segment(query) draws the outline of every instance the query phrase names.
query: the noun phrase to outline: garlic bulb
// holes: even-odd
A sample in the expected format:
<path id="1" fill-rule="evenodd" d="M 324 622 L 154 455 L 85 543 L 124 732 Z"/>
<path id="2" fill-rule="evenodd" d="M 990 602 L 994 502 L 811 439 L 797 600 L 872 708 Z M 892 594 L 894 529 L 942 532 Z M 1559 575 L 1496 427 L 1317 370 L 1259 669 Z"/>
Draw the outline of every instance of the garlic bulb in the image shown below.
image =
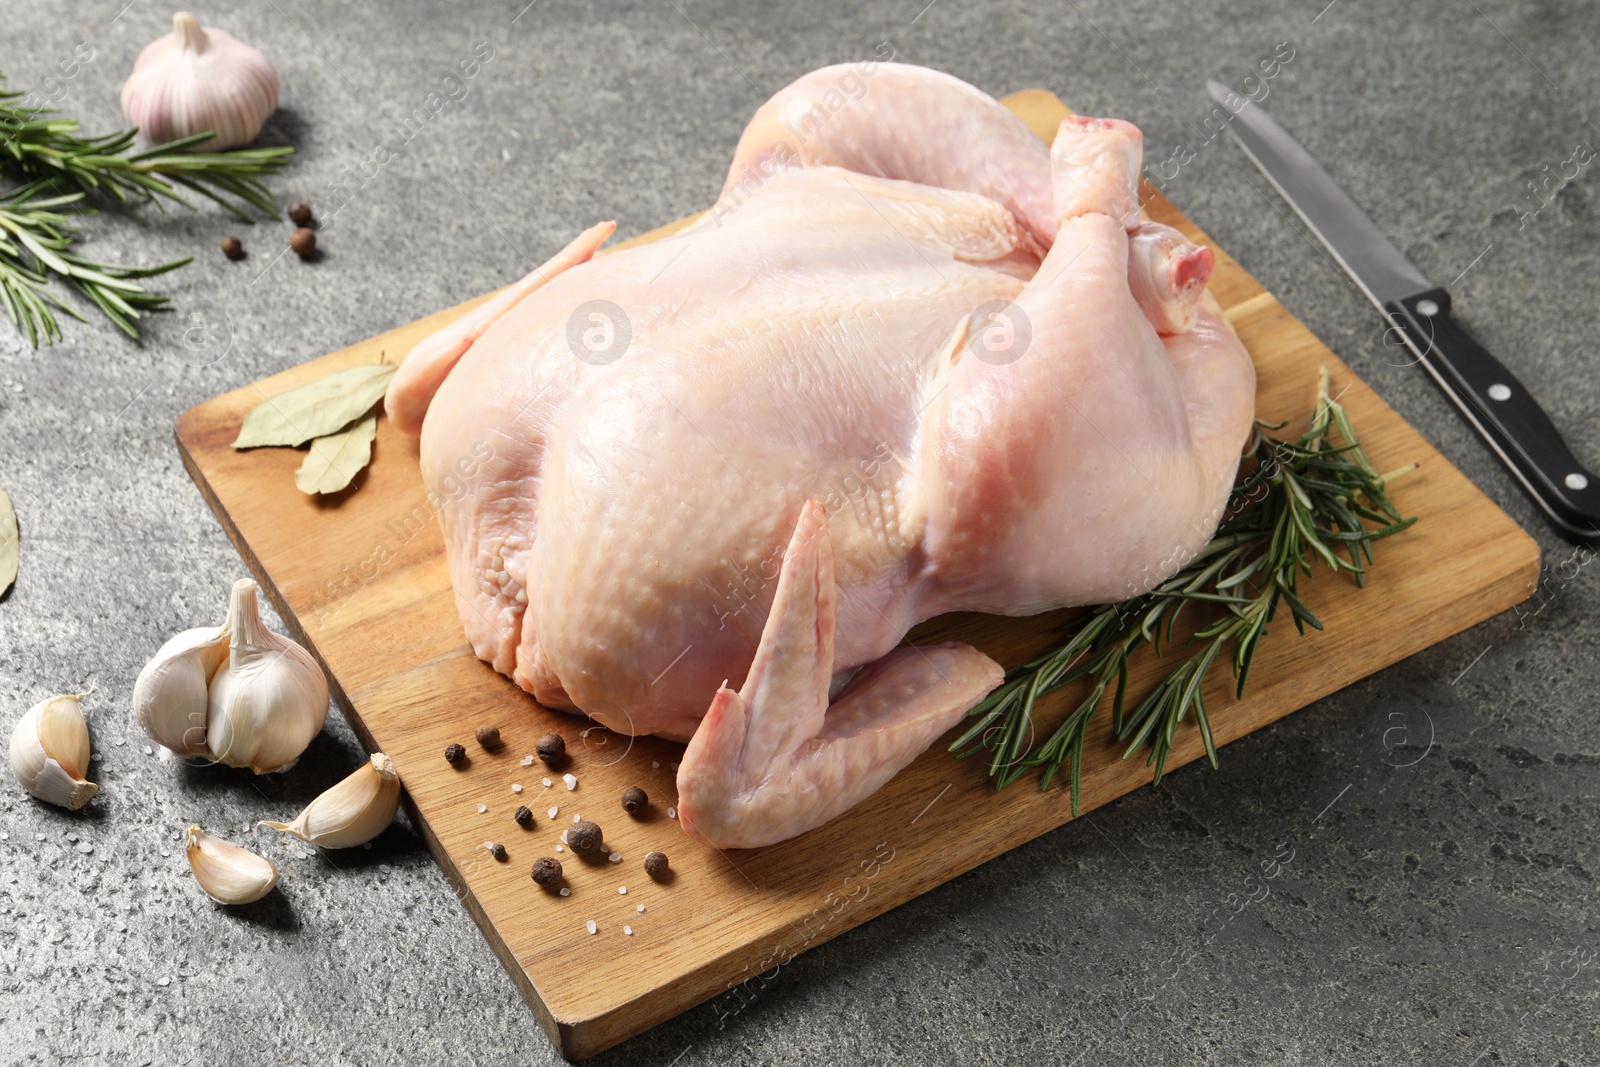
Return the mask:
<path id="1" fill-rule="evenodd" d="M 178 755 L 188 757 L 209 757 L 206 743 L 209 691 L 210 683 L 229 656 L 230 626 L 225 624 L 219 627 L 205 627 L 186 630 L 166 642 L 140 672 L 134 687 L 133 702 L 138 721 L 152 738 Z"/>
<path id="2" fill-rule="evenodd" d="M 235 767 L 249 767 L 259 774 L 285 770 L 294 764 L 324 724 L 329 696 L 326 678 L 317 663 L 297 643 L 268 629 L 259 617 L 256 583 L 244 578 L 234 585 L 227 624 L 230 629 L 228 660 L 210 681 L 205 743 L 213 760 Z"/>
<path id="3" fill-rule="evenodd" d="M 77 811 L 98 793 L 99 786 L 85 779 L 90 758 L 90 739 L 78 696 L 69 694 L 49 697 L 26 712 L 13 729 L 10 745 L 10 758 L 14 773 L 27 792 L 39 799 Z"/>
<path id="4" fill-rule="evenodd" d="M 400 784 L 391 759 L 382 753 L 374 753 L 368 763 L 314 799 L 292 823 L 264 822 L 259 825 L 290 834 L 312 845 L 327 848 L 348 848 L 371 841 L 393 821 L 399 803 Z"/>
<path id="5" fill-rule="evenodd" d="M 291 767 L 320 730 L 325 720 L 329 693 L 325 675 L 310 655 L 295 642 L 266 628 L 259 615 L 256 583 L 244 578 L 233 587 L 227 616 L 221 627 L 189 629 L 167 641 L 139 674 L 134 690 L 134 705 L 138 720 L 152 738 L 179 755 L 198 757 L 266 773 Z"/>
<path id="6" fill-rule="evenodd" d="M 123 114 L 151 144 L 161 144 L 209 131 L 216 135 L 191 147 L 190 151 L 213 152 L 248 144 L 255 139 L 278 103 L 279 81 L 274 67 L 261 52 L 240 42 L 222 30 L 202 27 L 188 11 L 173 15 L 173 32 L 148 44 L 140 54 L 121 92 Z"/>
<path id="7" fill-rule="evenodd" d="M 197 882 L 206 893 L 221 903 L 233 905 L 250 903 L 260 899 L 272 890 L 278 881 L 279 871 L 272 861 L 231 842 L 205 834 L 197 823 L 189 827 L 184 836 L 186 854 Z"/>

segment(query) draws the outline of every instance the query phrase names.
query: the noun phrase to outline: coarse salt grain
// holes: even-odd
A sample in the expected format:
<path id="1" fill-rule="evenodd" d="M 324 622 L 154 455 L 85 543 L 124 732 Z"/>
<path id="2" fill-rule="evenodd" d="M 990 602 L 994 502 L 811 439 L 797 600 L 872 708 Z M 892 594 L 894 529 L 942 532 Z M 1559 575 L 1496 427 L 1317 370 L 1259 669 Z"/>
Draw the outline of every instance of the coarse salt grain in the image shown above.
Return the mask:
<path id="1" fill-rule="evenodd" d="M 531 754 L 522 758 L 520 765 L 525 767 L 530 766 L 534 763 L 535 757 Z"/>
<path id="2" fill-rule="evenodd" d="M 559 844 L 555 846 L 555 852 L 565 852 L 564 847 Z"/>
<path id="3" fill-rule="evenodd" d="M 559 811 L 559 807 L 553 806 L 548 809 L 548 818 L 554 819 L 557 815 Z"/>
<path id="4" fill-rule="evenodd" d="M 659 761 L 651 760 L 651 765 L 653 769 L 659 769 L 660 765 Z"/>
<path id="5" fill-rule="evenodd" d="M 626 886 L 619 886 L 618 891 L 619 895 L 626 895 L 627 891 Z"/>
<path id="6" fill-rule="evenodd" d="M 596 934 L 598 929 L 596 921 L 591 919 L 587 921 L 586 928 L 589 934 Z"/>
<path id="7" fill-rule="evenodd" d="M 563 781 L 569 791 L 575 790 L 578 784 L 578 780 L 576 776 L 570 773 L 563 774 Z"/>
<path id="8" fill-rule="evenodd" d="M 642 913 L 646 912 L 646 906 L 642 903 L 637 906 L 637 912 Z"/>
<path id="9" fill-rule="evenodd" d="M 486 804 L 480 804 L 477 808 L 478 814 L 483 814 L 487 812 L 488 809 Z"/>
<path id="10" fill-rule="evenodd" d="M 545 788 L 548 788 L 552 786 L 552 780 L 547 776 L 542 778 L 542 783 Z"/>
<path id="11" fill-rule="evenodd" d="M 511 787 L 513 793 L 518 794 L 523 793 L 523 785 L 519 783 L 514 783 Z"/>
<path id="12" fill-rule="evenodd" d="M 570 843 L 567 829 L 563 829 L 559 839 L 564 844 Z"/>
<path id="13" fill-rule="evenodd" d="M 624 925 L 623 930 L 625 935 L 632 936 L 633 932 L 632 928 L 628 925 Z"/>
<path id="14" fill-rule="evenodd" d="M 582 821 L 582 818 L 580 814 L 574 814 L 572 822 L 576 823 Z"/>
<path id="15" fill-rule="evenodd" d="M 677 819 L 678 816 L 676 807 L 668 807 L 667 812 L 669 819 Z"/>
<path id="16" fill-rule="evenodd" d="M 622 854 L 619 852 L 612 852 L 608 858 L 610 863 L 618 863 L 622 862 Z"/>
<path id="17" fill-rule="evenodd" d="M 567 897 L 571 895 L 571 891 L 570 887 L 562 887 L 559 892 L 559 895 L 563 897 Z"/>

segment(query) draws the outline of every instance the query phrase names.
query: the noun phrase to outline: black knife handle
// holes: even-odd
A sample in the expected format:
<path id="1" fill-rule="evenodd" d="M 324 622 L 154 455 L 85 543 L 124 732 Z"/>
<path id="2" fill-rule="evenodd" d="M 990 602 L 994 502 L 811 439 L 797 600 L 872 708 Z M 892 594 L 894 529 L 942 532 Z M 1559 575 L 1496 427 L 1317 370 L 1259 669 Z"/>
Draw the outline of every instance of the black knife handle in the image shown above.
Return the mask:
<path id="1" fill-rule="evenodd" d="M 1440 387 L 1482 435 L 1534 500 L 1564 533 L 1583 540 L 1600 539 L 1600 477 L 1584 467 L 1572 453 L 1543 409 L 1515 376 L 1452 320 L 1450 295 L 1438 288 L 1387 303 L 1385 309 L 1391 322 Z"/>

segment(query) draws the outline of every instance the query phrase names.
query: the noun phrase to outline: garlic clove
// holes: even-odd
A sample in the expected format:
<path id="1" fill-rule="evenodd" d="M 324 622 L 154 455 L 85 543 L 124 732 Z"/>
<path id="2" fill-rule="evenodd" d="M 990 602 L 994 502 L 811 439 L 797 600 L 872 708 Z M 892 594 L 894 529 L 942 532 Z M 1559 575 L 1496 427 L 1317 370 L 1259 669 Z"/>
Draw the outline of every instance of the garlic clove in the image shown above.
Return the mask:
<path id="1" fill-rule="evenodd" d="M 278 881 L 279 873 L 277 866 L 270 860 L 231 842 L 205 834 L 197 823 L 189 827 L 184 836 L 184 844 L 188 860 L 198 883 L 205 892 L 220 903 L 233 905 L 250 903 L 260 899 L 272 890 Z"/>
<path id="2" fill-rule="evenodd" d="M 229 626 L 188 629 L 166 642 L 140 672 L 134 688 L 133 703 L 138 720 L 150 737 L 181 757 L 209 756 L 206 742 L 209 685 L 229 656 Z"/>
<path id="3" fill-rule="evenodd" d="M 399 802 L 400 782 L 389 757 L 382 753 L 373 753 L 368 763 L 314 799 L 292 823 L 264 822 L 259 825 L 290 834 L 312 845 L 327 848 L 348 848 L 371 841 L 393 821 Z"/>
<path id="4" fill-rule="evenodd" d="M 38 798 L 74 810 L 81 808 L 98 792 L 98 785 L 85 780 L 90 756 L 90 741 L 78 696 L 69 694 L 50 697 L 31 708 L 15 726 L 11 738 L 10 753 L 13 771 L 28 792 Z"/>
<path id="5" fill-rule="evenodd" d="M 99 786 L 85 779 L 90 758 L 90 739 L 78 696 L 69 694 L 50 697 L 31 708 L 14 727 L 10 744 L 10 756 L 13 772 L 27 792 L 39 799 L 73 810 L 79 810 L 98 793 Z"/>
<path id="6" fill-rule="evenodd" d="M 268 629 L 260 618 L 255 583 L 243 578 L 234 585 L 226 625 L 230 632 L 228 660 L 211 681 L 208 697 L 206 743 L 212 760 L 236 767 L 249 767 L 259 774 L 285 770 L 294 764 L 323 726 L 330 696 L 326 679 L 318 663 L 297 643 Z"/>
<path id="7" fill-rule="evenodd" d="M 144 47 L 120 93 L 123 113 L 151 144 L 161 144 L 210 131 L 214 136 L 186 150 L 212 153 L 252 142 L 277 106 L 280 81 L 270 61 L 260 52 L 217 28 L 203 28 L 191 13 L 178 11 L 173 17 L 173 31 Z"/>

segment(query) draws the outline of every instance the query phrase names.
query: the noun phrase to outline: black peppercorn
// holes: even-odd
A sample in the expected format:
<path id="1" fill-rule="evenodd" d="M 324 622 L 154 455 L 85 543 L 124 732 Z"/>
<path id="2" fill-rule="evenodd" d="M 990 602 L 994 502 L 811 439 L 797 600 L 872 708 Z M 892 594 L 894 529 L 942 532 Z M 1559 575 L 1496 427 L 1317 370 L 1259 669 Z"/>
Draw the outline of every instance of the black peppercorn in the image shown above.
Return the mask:
<path id="1" fill-rule="evenodd" d="M 540 857 L 532 866 L 532 878 L 535 883 L 545 888 L 550 888 L 555 886 L 561 881 L 563 872 L 561 863 L 556 859 L 549 857 Z"/>
<path id="2" fill-rule="evenodd" d="M 222 238 L 220 245 L 221 250 L 228 259 L 235 260 L 241 259 L 244 254 L 243 245 L 238 237 L 230 235 Z"/>
<path id="3" fill-rule="evenodd" d="M 295 230 L 292 234 L 289 242 L 292 250 L 303 259 L 308 258 L 315 253 L 317 245 L 316 234 L 308 228 L 302 227 Z"/>
<path id="4" fill-rule="evenodd" d="M 648 805 L 648 796 L 641 788 L 634 786 L 624 790 L 621 796 L 621 803 L 625 811 L 631 814 L 642 811 Z"/>
<path id="5" fill-rule="evenodd" d="M 554 733 L 549 733 L 540 738 L 536 746 L 536 751 L 542 761 L 548 764 L 556 764 L 565 756 L 566 746 L 564 739 L 561 735 Z"/>
<path id="6" fill-rule="evenodd" d="M 495 750 L 501 746 L 501 737 L 498 727 L 487 725 L 479 728 L 476 732 L 478 742 L 485 750 Z"/>
<path id="7" fill-rule="evenodd" d="M 669 873 L 669 863 L 668 858 L 664 853 L 653 851 L 647 854 L 644 860 L 644 867 L 647 874 L 653 879 L 660 880 Z"/>
<path id="8" fill-rule="evenodd" d="M 464 747 L 457 743 L 452 743 L 445 748 L 444 755 L 446 761 L 453 766 L 460 767 L 466 760 L 466 752 Z"/>
<path id="9" fill-rule="evenodd" d="M 533 814 L 527 806 L 523 805 L 518 807 L 514 814 L 514 819 L 517 824 L 525 828 L 531 828 L 534 823 L 534 819 Z"/>
<path id="10" fill-rule="evenodd" d="M 507 860 L 507 850 L 503 844 L 496 842 L 489 843 L 489 850 L 493 856 L 497 861 L 504 862 Z"/>
<path id="11" fill-rule="evenodd" d="M 290 204 L 287 210 L 288 218 L 298 226 L 305 226 L 312 220 L 312 211 L 308 204 L 302 201 L 295 201 Z"/>
<path id="12" fill-rule="evenodd" d="M 589 852 L 600 846 L 602 842 L 602 831 L 598 825 L 590 821 L 585 820 L 574 823 L 567 831 L 567 842 L 576 852 L 585 853 Z"/>

